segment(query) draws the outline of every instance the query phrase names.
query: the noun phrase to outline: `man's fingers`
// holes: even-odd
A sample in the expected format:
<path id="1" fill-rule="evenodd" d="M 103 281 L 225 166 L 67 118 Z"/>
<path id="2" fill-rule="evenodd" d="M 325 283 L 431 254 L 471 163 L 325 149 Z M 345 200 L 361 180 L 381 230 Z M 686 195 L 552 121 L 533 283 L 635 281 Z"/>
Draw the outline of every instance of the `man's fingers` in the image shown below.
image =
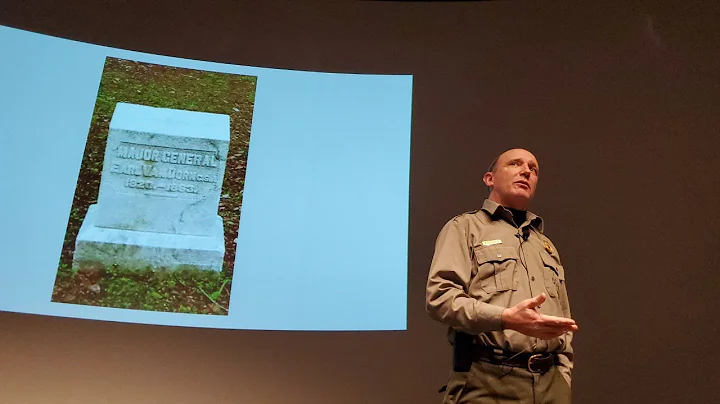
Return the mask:
<path id="1" fill-rule="evenodd" d="M 539 330 L 544 333 L 548 333 L 557 336 L 564 334 L 571 331 L 576 331 L 578 328 L 574 320 L 566 318 L 561 317 L 549 316 L 541 315 L 537 324 L 539 325 Z"/>
<path id="2" fill-rule="evenodd" d="M 554 325 L 559 326 L 566 325 L 568 326 L 576 324 L 574 320 L 569 318 L 560 317 L 554 316 L 540 315 L 540 321 L 548 325 Z"/>
<path id="3" fill-rule="evenodd" d="M 563 333 L 571 331 L 575 331 L 578 327 L 574 325 L 563 325 L 565 324 L 561 325 L 548 326 L 547 329 L 552 330 L 556 332 L 561 332 Z"/>
<path id="4" fill-rule="evenodd" d="M 550 339 L 558 337 L 563 335 L 573 330 L 568 328 L 560 327 L 543 327 L 537 331 L 538 337 L 545 339 Z"/>
<path id="5" fill-rule="evenodd" d="M 529 308 L 533 309 L 544 302 L 546 300 L 546 296 L 544 292 L 534 298 L 528 299 L 522 302 L 526 308 Z"/>

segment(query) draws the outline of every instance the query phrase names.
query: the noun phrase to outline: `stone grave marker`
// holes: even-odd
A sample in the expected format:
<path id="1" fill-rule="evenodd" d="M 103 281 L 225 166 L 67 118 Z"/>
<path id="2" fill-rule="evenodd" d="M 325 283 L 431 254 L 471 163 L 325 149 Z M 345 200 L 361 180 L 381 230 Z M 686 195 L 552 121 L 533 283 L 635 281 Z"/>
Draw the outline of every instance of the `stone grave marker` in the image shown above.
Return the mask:
<path id="1" fill-rule="evenodd" d="M 218 209 L 230 139 L 230 121 L 228 115 L 151 107 L 118 102 L 111 121 L 105 153 L 97 204 L 90 206 L 77 237 L 73 259 L 73 269 L 80 269 L 115 266 L 125 269 L 176 269 L 221 270 L 225 251 L 223 222 L 218 213 Z"/>

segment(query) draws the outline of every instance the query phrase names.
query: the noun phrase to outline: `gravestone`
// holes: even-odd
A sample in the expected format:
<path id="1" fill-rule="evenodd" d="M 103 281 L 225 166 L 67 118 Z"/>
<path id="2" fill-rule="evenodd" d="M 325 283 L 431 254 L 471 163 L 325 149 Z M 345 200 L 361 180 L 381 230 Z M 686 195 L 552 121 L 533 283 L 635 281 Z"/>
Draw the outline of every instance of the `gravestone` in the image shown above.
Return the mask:
<path id="1" fill-rule="evenodd" d="M 159 108 L 123 103 L 118 103 L 113 114 L 108 135 L 97 203 L 90 206 L 77 236 L 72 267 L 77 270 L 113 267 L 135 270 L 142 269 L 192 269 L 221 271 L 225 252 L 223 223 L 218 210 L 230 138 L 230 121 L 227 115 Z"/>

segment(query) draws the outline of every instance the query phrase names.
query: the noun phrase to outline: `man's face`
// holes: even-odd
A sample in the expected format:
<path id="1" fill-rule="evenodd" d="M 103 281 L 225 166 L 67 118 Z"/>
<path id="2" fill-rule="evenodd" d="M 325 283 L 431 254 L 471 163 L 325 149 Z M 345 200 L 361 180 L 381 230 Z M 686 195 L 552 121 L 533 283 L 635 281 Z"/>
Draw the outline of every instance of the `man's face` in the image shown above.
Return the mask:
<path id="1" fill-rule="evenodd" d="M 528 151 L 523 149 L 512 149 L 499 156 L 494 168 L 493 172 L 486 173 L 483 179 L 486 185 L 492 188 L 489 198 L 490 199 L 504 206 L 522 210 L 526 210 L 536 190 L 538 179 L 539 166 L 534 155 Z"/>

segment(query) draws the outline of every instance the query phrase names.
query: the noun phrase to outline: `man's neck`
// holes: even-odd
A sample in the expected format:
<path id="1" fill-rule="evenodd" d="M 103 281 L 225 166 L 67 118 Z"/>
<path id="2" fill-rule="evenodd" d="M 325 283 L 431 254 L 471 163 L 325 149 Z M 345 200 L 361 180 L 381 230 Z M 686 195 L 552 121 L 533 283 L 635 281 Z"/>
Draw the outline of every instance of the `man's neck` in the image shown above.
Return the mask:
<path id="1" fill-rule="evenodd" d="M 523 211 L 527 211 L 528 206 L 529 202 L 528 200 L 520 199 L 514 199 L 508 200 L 499 198 L 497 195 L 491 192 L 487 199 L 488 199 L 508 209 L 513 209 Z"/>

